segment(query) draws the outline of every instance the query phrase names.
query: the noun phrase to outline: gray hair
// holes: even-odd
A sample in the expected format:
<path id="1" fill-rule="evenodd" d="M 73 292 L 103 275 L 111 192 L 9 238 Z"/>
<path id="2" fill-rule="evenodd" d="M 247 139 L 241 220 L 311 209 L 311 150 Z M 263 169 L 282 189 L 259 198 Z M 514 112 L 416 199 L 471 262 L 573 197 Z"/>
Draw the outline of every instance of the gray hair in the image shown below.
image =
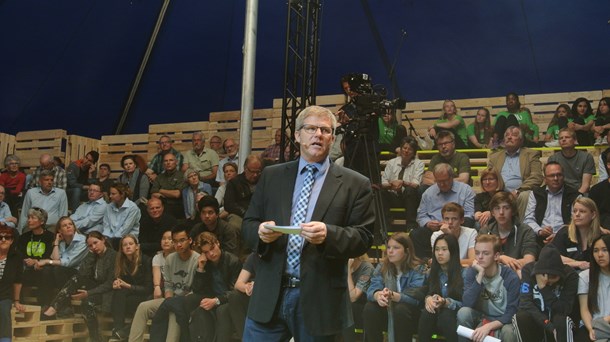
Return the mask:
<path id="1" fill-rule="evenodd" d="M 203 132 L 204 131 L 196 131 L 192 133 L 192 137 L 199 136 L 201 137 L 204 142 L 205 140 L 205 136 Z"/>
<path id="2" fill-rule="evenodd" d="M 19 157 L 13 154 L 9 155 L 7 155 L 4 160 L 4 166 L 7 167 L 8 167 L 11 162 L 15 162 L 18 164 L 22 163 L 21 162 Z"/>
<path id="3" fill-rule="evenodd" d="M 302 110 L 298 116 L 296 120 L 296 128 L 297 130 L 301 129 L 304 124 L 305 119 L 309 117 L 309 116 L 326 117 L 330 120 L 333 131 L 337 128 L 337 120 L 334 114 L 328 109 L 324 107 L 316 106 L 309 106 Z"/>
<path id="4" fill-rule="evenodd" d="M 190 175 L 194 173 L 198 175 L 199 177 L 198 171 L 193 168 L 189 167 L 189 169 L 188 167 L 184 173 L 184 181 L 187 182 Z"/>
<path id="5" fill-rule="evenodd" d="M 33 207 L 28 210 L 28 217 L 32 216 L 36 218 L 40 221 L 41 221 L 43 225 L 47 223 L 48 215 L 47 211 L 41 208 L 37 207 Z"/>
<path id="6" fill-rule="evenodd" d="M 522 129 L 518 126 L 510 126 L 506 129 L 505 133 L 506 135 L 506 132 L 511 132 L 515 130 L 519 131 L 518 132 L 518 137 L 520 140 L 524 140 L 523 133 Z"/>
<path id="7" fill-rule="evenodd" d="M 51 170 L 44 169 L 40 171 L 39 178 L 45 177 L 48 176 L 55 177 L 55 171 L 51 169 Z"/>
<path id="8" fill-rule="evenodd" d="M 453 168 L 449 164 L 445 163 L 436 164 L 433 170 L 433 174 L 436 175 L 445 172 L 452 178 L 456 177 L 455 176 Z"/>

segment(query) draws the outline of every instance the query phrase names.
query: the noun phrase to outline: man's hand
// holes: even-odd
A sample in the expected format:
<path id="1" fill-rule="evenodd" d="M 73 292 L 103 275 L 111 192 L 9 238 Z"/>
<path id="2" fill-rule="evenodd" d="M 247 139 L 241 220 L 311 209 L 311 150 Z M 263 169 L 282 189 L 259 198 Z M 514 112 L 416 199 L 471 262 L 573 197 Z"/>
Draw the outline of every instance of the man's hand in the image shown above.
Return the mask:
<path id="1" fill-rule="evenodd" d="M 489 333 L 491 331 L 491 327 L 490 324 L 486 324 L 481 326 L 474 330 L 472 337 L 472 341 L 477 342 L 482 342 Z"/>
<path id="2" fill-rule="evenodd" d="M 557 234 L 552 234 L 545 239 L 543 240 L 544 244 L 548 244 L 552 242 L 556 235 Z"/>
<path id="3" fill-rule="evenodd" d="M 207 258 L 205 254 L 206 253 L 201 253 L 198 258 L 198 270 L 199 272 L 203 272 L 204 270 L 204 268 L 207 262 Z"/>
<path id="4" fill-rule="evenodd" d="M 23 260 L 25 265 L 31 267 L 36 265 L 37 264 L 37 260 L 35 259 L 29 258 L 27 258 Z"/>
<path id="5" fill-rule="evenodd" d="M 250 281 L 245 284 L 245 293 L 247 296 L 251 296 L 252 294 L 254 283 L 254 281 Z"/>
<path id="6" fill-rule="evenodd" d="M 200 307 L 207 311 L 211 310 L 212 309 L 216 306 L 216 298 L 203 298 L 200 303 Z"/>
<path id="7" fill-rule="evenodd" d="M 390 182 L 390 189 L 396 191 L 401 190 L 403 186 L 404 182 L 403 180 L 398 180 L 398 179 Z"/>
<path id="8" fill-rule="evenodd" d="M 440 230 L 445 234 L 450 234 L 451 232 L 451 230 L 448 224 L 447 223 L 443 223 L 440 227 Z"/>
<path id="9" fill-rule="evenodd" d="M 275 225 L 275 221 L 267 221 L 260 224 L 259 227 L 258 233 L 259 237 L 262 241 L 266 243 L 270 243 L 276 240 L 281 236 L 282 236 L 282 233 L 274 231 L 270 229 L 265 228 L 264 225 Z"/>
<path id="10" fill-rule="evenodd" d="M 481 226 L 482 226 L 486 225 L 489 221 L 491 217 L 491 212 L 489 211 L 484 211 L 486 212 L 481 212 L 477 220 Z"/>
<path id="11" fill-rule="evenodd" d="M 432 220 L 427 223 L 426 222 L 426 227 L 432 231 L 438 231 L 443 223 L 440 221 L 434 220 Z"/>
<path id="12" fill-rule="evenodd" d="M 538 231 L 538 235 L 545 238 L 553 234 L 553 229 L 549 226 L 545 226 L 547 227 L 543 227 Z"/>
<path id="13" fill-rule="evenodd" d="M 535 274 L 537 285 L 539 289 L 543 289 L 548 283 L 548 275 L 546 274 Z"/>
<path id="14" fill-rule="evenodd" d="M 88 293 L 86 290 L 80 289 L 76 291 L 78 292 L 70 297 L 75 300 L 82 300 L 88 297 Z"/>
<path id="15" fill-rule="evenodd" d="M 325 240 L 327 236 L 327 228 L 324 222 L 313 221 L 311 222 L 301 224 L 302 231 L 301 232 L 301 236 L 307 241 L 313 244 L 322 244 Z"/>

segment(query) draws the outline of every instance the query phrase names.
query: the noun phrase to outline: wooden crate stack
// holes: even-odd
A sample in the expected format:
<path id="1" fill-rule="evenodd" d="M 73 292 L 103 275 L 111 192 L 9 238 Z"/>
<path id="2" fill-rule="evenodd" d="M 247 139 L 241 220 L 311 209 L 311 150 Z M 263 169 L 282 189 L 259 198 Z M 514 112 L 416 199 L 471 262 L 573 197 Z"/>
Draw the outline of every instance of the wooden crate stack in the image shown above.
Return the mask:
<path id="1" fill-rule="evenodd" d="M 40 321 L 40 316 L 41 310 L 40 306 L 26 305 L 26 311 L 23 313 L 16 312 L 14 308 L 10 311 L 13 323 L 13 333 L 12 340 L 16 342 L 20 341 L 29 342 L 86 342 L 88 339 L 88 334 L 87 327 L 82 317 L 68 319 L 44 321 Z"/>

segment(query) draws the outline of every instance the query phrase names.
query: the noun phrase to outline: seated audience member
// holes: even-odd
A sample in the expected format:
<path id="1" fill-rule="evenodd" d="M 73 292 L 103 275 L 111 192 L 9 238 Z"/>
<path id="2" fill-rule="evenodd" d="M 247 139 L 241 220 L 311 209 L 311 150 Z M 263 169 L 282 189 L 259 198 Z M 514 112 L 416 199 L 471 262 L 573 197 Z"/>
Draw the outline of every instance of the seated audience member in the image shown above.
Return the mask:
<path id="1" fill-rule="evenodd" d="M 498 192 L 492 199 L 490 203 L 492 210 L 492 215 L 495 221 L 490 223 L 487 227 L 480 230 L 480 234 L 485 234 L 494 235 L 498 237 L 501 243 L 501 254 L 498 258 L 498 262 L 509 267 L 519 274 L 519 271 L 528 263 L 536 260 L 538 253 L 538 248 L 535 235 L 533 231 L 530 227 L 523 223 L 518 222 L 516 215 L 516 204 L 513 196 L 506 192 Z"/>
<path id="2" fill-rule="evenodd" d="M 111 304 L 112 286 L 115 271 L 116 253 L 99 232 L 93 231 L 87 235 L 86 243 L 90 251 L 80 266 L 78 273 L 67 281 L 54 299 L 51 304 L 41 315 L 41 320 L 47 320 L 54 319 L 58 313 L 62 312 L 71 305 L 71 300 L 80 300 L 82 309 L 88 329 L 88 333 L 91 341 L 94 342 L 102 341 L 99 329 L 96 310 L 96 307 L 101 305 L 104 312 L 108 312 Z"/>
<path id="3" fill-rule="evenodd" d="M 243 336 L 244 328 L 249 302 L 250 297 L 252 293 L 255 281 L 256 270 L 260 261 L 260 258 L 257 253 L 251 253 L 246 259 L 235 283 L 234 290 L 229 293 L 228 298 L 228 305 L 229 317 L 224 319 L 229 319 L 230 323 L 225 324 L 220 328 L 226 328 L 220 330 L 228 330 L 226 331 L 218 331 L 217 334 L 224 336 L 230 336 L 231 331 L 235 331 L 235 336 Z"/>
<path id="4" fill-rule="evenodd" d="M 233 254 L 238 255 L 240 250 L 240 227 L 234 226 L 219 218 L 219 206 L 217 200 L 211 196 L 206 196 L 199 201 L 200 215 L 201 223 L 199 223 L 192 228 L 189 235 L 194 241 L 200 233 L 208 231 L 215 234 L 220 243 L 222 249 Z"/>
<path id="5" fill-rule="evenodd" d="M 187 186 L 182 189 L 182 198 L 184 209 L 183 217 L 191 221 L 195 219 L 198 213 L 197 202 L 205 196 L 212 196 L 212 189 L 210 184 L 200 181 L 198 172 L 191 168 L 187 168 L 184 174 L 184 181 Z"/>
<path id="6" fill-rule="evenodd" d="M 113 247 L 118 247 L 118 243 L 122 237 L 128 234 L 132 234 L 137 237 L 139 233 L 141 212 L 135 203 L 129 200 L 130 190 L 125 184 L 116 184 L 111 187 L 110 194 L 111 202 L 107 205 L 103 220 L 103 227 L 102 234 L 108 238 Z"/>
<path id="7" fill-rule="evenodd" d="M 213 233 L 205 232 L 198 236 L 194 244 L 195 248 L 200 252 L 193 281 L 192 291 L 189 295 L 167 298 L 159 307 L 153 319 L 150 330 L 151 342 L 157 342 L 166 341 L 166 334 L 168 323 L 169 313 L 173 312 L 180 327 L 180 341 L 187 341 L 193 340 L 200 341 L 213 341 L 217 331 L 227 331 L 223 324 L 230 325 L 227 301 L 228 295 L 233 289 L 241 269 L 241 264 L 236 256 L 221 249 L 220 244 Z M 228 340 L 228 335 L 218 340 Z M 191 323 L 189 328 L 189 318 Z"/>
<path id="8" fill-rule="evenodd" d="M 560 251 L 564 263 L 578 270 L 584 270 L 589 268 L 591 259 L 591 242 L 602 234 L 602 229 L 600 225 L 599 212 L 594 201 L 585 197 L 579 197 L 573 202 L 572 209 L 572 218 L 569 225 L 563 226 L 558 232 L 551 243 Z M 606 235 L 608 231 L 604 229 Z"/>
<path id="9" fill-rule="evenodd" d="M 610 148 L 606 148 L 605 150 L 601 152 L 598 158 L 598 182 L 600 183 L 604 181 L 608 180 L 609 177 L 610 167 L 608 164 L 610 149 Z M 610 131 L 609 129 L 606 135 L 606 142 L 610 141 Z"/>
<path id="10" fill-rule="evenodd" d="M 485 227 L 490 221 L 492 217 L 491 213 L 491 209 L 489 205 L 492 197 L 498 192 L 502 191 L 505 187 L 504 182 L 498 170 L 492 167 L 490 167 L 480 172 L 480 182 L 483 191 L 475 195 L 474 204 L 474 218 L 478 228 Z"/>
<path id="11" fill-rule="evenodd" d="M 607 134 L 610 127 L 610 97 L 603 97 L 599 102 L 596 114 L 595 124 L 592 128 L 596 139 L 595 145 L 603 145 L 607 144 L 607 141 L 604 141 L 604 138 Z"/>
<path id="12" fill-rule="evenodd" d="M 531 114 L 529 111 L 523 110 L 517 94 L 512 92 L 506 95 L 506 103 L 507 111 L 498 112 L 494 122 L 494 147 L 501 145 L 502 136 L 505 140 L 506 138 L 505 132 L 512 126 L 520 127 L 523 133 L 523 142 L 528 141 L 533 141 L 538 132 L 538 127 L 533 122 Z"/>
<path id="13" fill-rule="evenodd" d="M 244 172 L 238 175 L 227 184 L 225 195 L 225 210 L 231 215 L 239 217 L 239 219 L 235 219 L 234 226 L 241 226 L 241 221 L 248 207 L 263 169 L 263 162 L 259 155 L 254 155 L 254 154 L 247 157 L 244 166 Z"/>
<path id="14" fill-rule="evenodd" d="M 420 319 L 418 331 L 419 341 L 426 342 L 432 341 L 433 332 L 440 332 L 447 341 L 453 342 L 457 341 L 457 334 L 456 330 L 457 324 L 457 312 L 462 306 L 462 295 L 464 287 L 464 276 L 465 272 L 460 263 L 460 249 L 457 238 L 450 234 L 440 234 L 433 244 L 433 255 L 431 268 L 428 280 L 429 287 Z"/>
<path id="15" fill-rule="evenodd" d="M 445 204 L 450 202 L 454 202 L 462 206 L 464 210 L 464 226 L 473 226 L 474 204 L 475 193 L 470 186 L 461 182 L 454 180 L 454 175 L 452 167 L 448 164 L 443 163 L 435 166 L 434 171 L 434 176 L 436 180 L 436 184 L 432 185 L 423 193 L 417 214 L 417 220 L 419 227 L 410 233 L 415 247 L 417 256 L 421 258 L 429 258 L 432 254 L 430 246 L 430 240 L 432 233 L 439 230 L 442 225 L 442 209 Z"/>
<path id="16" fill-rule="evenodd" d="M 346 328 L 342 333 L 343 341 L 348 342 L 354 342 L 357 340 L 355 332 L 355 328 L 363 328 L 363 309 L 367 302 L 366 294 L 370 285 L 375 268 L 369 261 L 368 255 L 364 254 L 356 258 L 350 258 L 348 261 L 348 279 L 347 277 L 348 288 L 354 321 L 354 325 Z"/>
<path id="17" fill-rule="evenodd" d="M 182 199 L 182 190 L 185 186 L 184 177 L 183 173 L 178 168 L 176 158 L 173 153 L 167 153 L 163 156 L 164 166 L 164 171 L 155 178 L 151 188 L 151 198 L 158 198 L 162 200 L 168 213 L 176 218 L 182 218 L 184 215 L 184 209 Z"/>
<path id="18" fill-rule="evenodd" d="M 191 292 L 200 254 L 191 249 L 192 239 L 189 238 L 185 226 L 178 225 L 172 229 L 172 238 L 175 251 L 167 256 L 165 261 L 165 265 L 162 269 L 163 288 L 164 292 L 162 299 L 157 297 L 157 283 L 152 283 L 155 287 L 155 299 L 140 303 L 134 315 L 129 337 L 129 342 L 142 342 L 144 339 L 144 333 L 146 329 L 148 320 L 154 317 L 164 300 L 169 298 L 185 296 Z M 181 337 L 180 329 L 176 323 L 177 318 L 166 318 L 167 322 L 166 328 L 163 333 L 167 336 L 167 341 L 185 341 L 180 339 Z M 166 341 L 165 337 L 162 341 Z"/>
<path id="19" fill-rule="evenodd" d="M 140 303 L 149 298 L 152 292 L 152 266 L 150 258 L 142 253 L 139 247 L 138 240 L 134 235 L 128 234 L 120 240 L 120 249 L 117 254 L 116 265 L 114 272 L 114 280 L 112 283 L 112 300 L 111 305 L 113 322 L 112 337 L 121 340 L 126 340 L 129 334 L 130 326 L 125 324 L 125 318 L 133 314 Z"/>
<path id="20" fill-rule="evenodd" d="M 52 171 L 46 170 L 42 170 L 39 175 L 40 181 L 40 186 L 29 190 L 25 196 L 19 221 L 18 229 L 21 234 L 27 225 L 27 216 L 31 208 L 40 208 L 45 210 L 47 214 L 46 224 L 54 227 L 59 218 L 68 214 L 68 205 L 65 190 L 55 187 L 53 181 L 54 177 Z"/>
<path id="21" fill-rule="evenodd" d="M 0 227 L 16 228 L 17 218 L 12 216 L 11 210 L 8 204 L 3 201 L 6 195 L 7 191 L 4 186 L 0 185 Z"/>
<path id="22" fill-rule="evenodd" d="M 458 241 L 459 247 L 458 253 L 454 255 L 454 258 L 460 259 L 460 263 L 466 267 L 470 266 L 475 257 L 474 252 L 474 246 L 477 233 L 476 229 L 461 226 L 464 221 L 464 208 L 458 204 L 453 202 L 449 202 L 443 206 L 441 211 L 442 215 L 443 223 L 438 231 L 434 232 L 431 237 L 431 244 L 433 248 L 436 240 L 441 234 L 452 235 Z M 432 250 L 434 255 L 434 247 Z"/>
<path id="23" fill-rule="evenodd" d="M 559 133 L 560 129 L 568 128 L 568 124 L 570 112 L 570 107 L 565 104 L 560 104 L 556 109 L 554 114 L 551 120 L 548 125 L 545 137 L 545 145 L 548 147 L 559 147 Z"/>
<path id="24" fill-rule="evenodd" d="M 590 102 L 585 98 L 580 97 L 576 99 L 573 103 L 570 114 L 571 114 L 569 120 L 568 127 L 576 132 L 579 145 L 584 146 L 592 146 L 594 142 L 592 132 L 592 128 L 595 123 L 595 119 Z"/>
<path id="25" fill-rule="evenodd" d="M 463 118 L 457 114 L 457 110 L 455 104 L 452 100 L 445 100 L 443 104 L 443 113 L 437 121 L 436 119 L 434 126 L 428 129 L 430 137 L 436 140 L 437 146 L 440 151 L 440 145 L 438 145 L 438 139 L 440 131 L 447 131 L 452 133 L 458 140 L 453 143 L 459 149 L 465 149 L 468 145 L 468 132 Z"/>
<path id="26" fill-rule="evenodd" d="M 417 208 L 420 200 L 419 186 L 421 182 L 425 166 L 423 162 L 417 158 L 416 154 L 418 149 L 417 141 L 411 137 L 406 137 L 402 139 L 399 156 L 388 161 L 381 179 L 382 195 L 388 208 L 392 208 L 396 207 L 405 209 L 407 224 L 409 228 L 416 225 Z"/>
<path id="27" fill-rule="evenodd" d="M 157 198 L 151 198 L 146 205 L 146 212 L 141 215 L 140 222 L 139 242 L 142 253 L 152 257 L 158 250 L 159 242 L 164 231 L 173 228 L 178 222 L 174 217 L 165 212 L 165 209 L 162 201 Z"/>
<path id="28" fill-rule="evenodd" d="M 476 114 L 475 121 L 467 126 L 467 131 L 469 143 L 469 147 L 474 148 L 489 148 L 492 146 L 493 136 L 493 128 L 491 124 L 491 117 L 490 113 L 488 109 L 483 107 L 478 110 Z"/>
<path id="29" fill-rule="evenodd" d="M 464 153 L 456 151 L 455 138 L 452 132 L 443 131 L 438 133 L 435 141 L 439 151 L 439 153 L 433 156 L 428 166 L 428 170 L 425 175 L 424 180 L 424 184 L 429 185 L 433 184 L 434 180 L 434 174 L 430 171 L 434 170 L 435 166 L 441 163 L 449 164 L 453 170 L 455 180 L 469 185 L 470 179 L 470 173 L 471 169 L 469 157 Z"/>
<path id="30" fill-rule="evenodd" d="M 98 231 L 102 232 L 103 228 L 103 218 L 108 205 L 104 199 L 104 195 L 100 186 L 97 182 L 89 185 L 87 192 L 88 196 L 88 201 L 80 205 L 70 217 L 80 232 L 85 234 L 91 231 Z"/>
<path id="31" fill-rule="evenodd" d="M 380 151 L 388 151 L 393 152 L 400 146 L 402 141 L 407 135 L 406 128 L 397 119 L 397 114 L 395 109 L 385 109 L 382 114 L 377 118 L 379 131 L 378 140 L 378 146 Z M 400 117 L 401 112 L 399 112 L 398 117 Z"/>
<path id="32" fill-rule="evenodd" d="M 58 167 L 64 170 L 65 170 L 65 164 L 61 158 L 57 156 L 52 157 L 54 166 Z"/>
<path id="33" fill-rule="evenodd" d="M 0 275 L 0 305 L 0 341 L 5 342 L 10 342 L 13 335 L 11 310 L 14 306 L 17 312 L 25 312 L 25 306 L 20 303 L 20 297 L 22 284 L 21 281 L 21 276 L 23 268 L 21 259 L 14 252 L 12 246 L 15 240 L 15 230 L 5 226 L 0 226 Z"/>
<path id="34" fill-rule="evenodd" d="M 111 169 L 109 164 L 105 163 L 101 163 L 99 167 L 97 174 L 97 179 L 96 183 L 100 184 L 101 190 L 103 193 L 105 198 L 108 198 L 111 186 L 115 183 L 115 180 L 110 178 Z"/>
<path id="35" fill-rule="evenodd" d="M 13 217 L 18 217 L 18 209 L 21 208 L 23 200 L 23 195 L 26 183 L 26 174 L 19 170 L 20 160 L 16 155 L 7 155 L 4 160 L 4 165 L 6 169 L 4 172 L 0 173 L 0 185 L 4 186 L 5 192 L 5 201 L 10 208 Z"/>
<path id="36" fill-rule="evenodd" d="M 193 132 L 192 141 L 193 149 L 186 152 L 184 156 L 184 163 L 182 166 L 181 170 L 186 172 L 188 168 L 193 169 L 197 174 L 199 180 L 208 184 L 216 185 L 215 179 L 218 171 L 219 158 L 217 153 L 213 150 L 205 147 L 205 137 L 202 131 Z"/>
<path id="37" fill-rule="evenodd" d="M 176 165 L 176 169 L 181 170 L 183 165 L 184 159 L 181 153 L 172 147 L 173 141 L 168 135 L 162 135 L 158 142 L 159 146 L 159 151 L 151 160 L 148 165 L 148 169 L 146 170 L 146 174 L 149 178 L 151 182 L 155 181 L 156 177 L 166 170 L 165 156 L 170 153 L 174 156 L 174 158 Z"/>
<path id="38" fill-rule="evenodd" d="M 219 169 L 223 169 L 224 164 L 228 162 L 232 162 L 239 166 L 238 144 L 231 138 L 227 138 L 223 143 L 223 148 L 226 154 L 224 158 L 219 161 Z M 222 173 L 217 173 L 216 181 L 221 185 L 225 183 L 224 174 Z"/>
<path id="39" fill-rule="evenodd" d="M 88 188 L 89 184 L 95 181 L 96 177 L 96 169 L 95 165 L 99 158 L 99 153 L 96 151 L 89 151 L 84 158 L 74 161 L 69 164 L 66 170 L 67 184 L 66 192 L 68 196 L 69 206 L 69 210 L 75 210 L 80 204 L 81 199 L 87 198 L 84 193 Z"/>
<path id="40" fill-rule="evenodd" d="M 542 249 L 538 261 L 527 264 L 522 271 L 521 291 L 519 309 L 513 321 L 515 328 L 515 334 L 519 336 L 521 341 L 551 341 L 564 342 L 573 341 L 572 322 L 570 315 L 576 303 L 576 297 L 578 286 L 578 274 L 570 267 L 562 263 L 560 253 L 553 247 L 549 246 Z"/>
<path id="41" fill-rule="evenodd" d="M 518 311 L 520 285 L 519 278 L 513 270 L 499 263 L 501 252 L 501 241 L 496 235 L 479 235 L 476 240 L 475 249 L 476 260 L 471 267 L 467 269 L 464 280 L 464 291 L 462 297 L 462 305 L 457 314 L 457 324 L 474 330 L 470 339 L 462 336 L 458 337 L 458 341 L 481 341 L 491 333 L 497 338 L 503 341 L 512 342 L 517 341 L 511 322 L 513 315 Z"/>
<path id="42" fill-rule="evenodd" d="M 39 266 L 39 260 L 44 259 L 49 259 L 53 250 L 54 234 L 44 228 L 47 220 L 47 213 L 44 209 L 36 208 L 30 208 L 27 213 L 27 225 L 29 230 L 20 236 L 17 243 L 16 249 L 23 261 L 24 268 L 23 277 L 23 283 L 27 286 L 37 286 L 42 283 L 42 273 Z M 45 298 L 42 290 L 37 293 L 37 302 L 42 305 L 48 305 L 48 302 L 42 303 Z"/>
<path id="43" fill-rule="evenodd" d="M 610 266 L 609 262 L 610 258 L 608 251 L 610 247 L 610 235 L 603 235 L 595 239 L 592 244 L 593 254 L 593 258 L 590 269 L 584 271 L 579 274 L 578 293 L 581 317 L 584 324 L 577 332 L 575 341 L 607 341 L 610 337 Z"/>
<path id="44" fill-rule="evenodd" d="M 78 272 L 80 265 L 88 253 L 85 235 L 79 233 L 70 217 L 64 216 L 58 220 L 55 237 L 51 250 L 51 256 L 47 259 L 39 259 L 34 267 L 41 272 L 40 279 L 44 282 L 45 286 L 38 291 L 40 305 L 48 305 L 58 292 L 61 287 L 74 275 Z"/>
<path id="45" fill-rule="evenodd" d="M 226 191 L 226 183 L 236 177 L 238 173 L 238 166 L 232 162 L 228 162 L 223 165 L 222 172 L 224 173 L 225 181 L 227 181 L 224 184 L 220 185 L 216 192 L 215 197 L 218 201 L 220 206 L 220 218 L 224 219 L 228 216 L 228 212 L 224 211 L 224 198 Z"/>
<path id="46" fill-rule="evenodd" d="M 42 171 L 45 170 L 49 172 L 54 176 L 53 183 L 56 187 L 61 189 L 65 191 L 67 184 L 66 174 L 65 170 L 61 167 L 55 165 L 53 157 L 49 154 L 44 153 L 40 157 L 40 166 L 35 169 L 32 175 L 31 181 L 28 185 L 28 189 L 29 189 L 41 186 L 40 180 Z"/>
<path id="47" fill-rule="evenodd" d="M 596 173 L 594 161 L 592 155 L 585 151 L 575 149 L 576 145 L 576 135 L 574 131 L 569 129 L 561 129 L 559 133 L 559 144 L 562 150 L 549 157 L 549 162 L 557 162 L 562 166 L 565 183 L 573 188 L 577 189 L 579 193 L 584 194 L 588 193 L 593 175 Z"/>
<path id="48" fill-rule="evenodd" d="M 205 258 L 200 257 L 193 287 L 193 294 L 186 297 L 187 307 L 192 306 L 196 307 L 192 314 L 189 328 L 191 339 L 206 342 L 220 341 L 229 341 L 232 336 L 232 332 L 228 299 L 234 288 L 235 283 L 241 271 L 242 265 L 238 257 L 222 249 L 214 234 L 208 233 L 201 233 L 196 240 L 201 253 Z"/>
<path id="49" fill-rule="evenodd" d="M 130 199 L 137 204 L 143 203 L 142 199 L 147 199 L 149 195 L 151 183 L 145 173 L 145 168 L 140 168 L 138 162 L 139 156 L 133 155 L 127 155 L 122 157 L 121 164 L 124 170 L 122 174 L 118 177 L 117 183 L 125 184 L 129 187 L 131 195 L 130 194 Z"/>
<path id="50" fill-rule="evenodd" d="M 281 129 L 276 129 L 274 137 L 274 143 L 266 147 L 266 148 L 261 154 L 261 158 L 264 160 L 265 164 L 269 165 L 277 163 L 280 161 L 281 141 L 282 133 Z M 284 160 L 287 161 L 289 160 L 289 147 L 284 152 Z"/>
<path id="51" fill-rule="evenodd" d="M 589 196 L 597 205 L 599 210 L 600 220 L 601 226 L 610 228 L 610 196 L 608 196 L 610 193 L 610 179 L 605 179 L 605 180 L 593 186 L 590 191 Z M 608 168 L 610 165 L 610 149 L 604 153 L 606 153 L 606 158 L 605 162 Z"/>
<path id="52" fill-rule="evenodd" d="M 368 303 L 364 307 L 363 315 L 364 329 L 367 341 L 383 341 L 382 331 L 387 331 L 389 341 L 411 341 L 413 335 L 416 331 L 420 313 L 420 309 L 427 291 L 425 285 L 427 277 L 424 264 L 415 256 L 412 242 L 407 233 L 395 233 L 389 237 L 387 244 L 387 258 L 376 267 L 367 292 Z"/>
<path id="53" fill-rule="evenodd" d="M 214 150 L 214 151 L 218 154 L 219 158 L 224 158 L 226 153 L 223 148 L 222 144 L 222 140 L 220 136 L 215 135 L 210 138 L 210 149 Z M 219 164 L 219 169 L 221 169 L 220 165 Z"/>
<path id="54" fill-rule="evenodd" d="M 571 217 L 573 201 L 580 196 L 576 189 L 564 183 L 564 177 L 561 165 L 559 163 L 549 161 L 544 167 L 544 177 L 546 185 L 534 188 L 530 193 L 523 223 L 527 224 L 534 232 L 537 237 L 538 242 L 542 245 L 550 242 L 565 223 L 569 222 Z"/>

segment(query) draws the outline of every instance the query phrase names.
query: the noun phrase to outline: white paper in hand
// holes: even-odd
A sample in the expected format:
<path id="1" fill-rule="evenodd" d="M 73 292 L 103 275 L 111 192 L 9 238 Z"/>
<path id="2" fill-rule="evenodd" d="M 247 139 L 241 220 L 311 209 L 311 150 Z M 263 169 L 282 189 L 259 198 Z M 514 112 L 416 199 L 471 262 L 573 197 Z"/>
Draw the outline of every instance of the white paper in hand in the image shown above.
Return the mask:
<path id="1" fill-rule="evenodd" d="M 301 226 L 278 226 L 266 224 L 265 223 L 264 227 L 271 230 L 285 234 L 300 234 L 301 230 Z"/>

